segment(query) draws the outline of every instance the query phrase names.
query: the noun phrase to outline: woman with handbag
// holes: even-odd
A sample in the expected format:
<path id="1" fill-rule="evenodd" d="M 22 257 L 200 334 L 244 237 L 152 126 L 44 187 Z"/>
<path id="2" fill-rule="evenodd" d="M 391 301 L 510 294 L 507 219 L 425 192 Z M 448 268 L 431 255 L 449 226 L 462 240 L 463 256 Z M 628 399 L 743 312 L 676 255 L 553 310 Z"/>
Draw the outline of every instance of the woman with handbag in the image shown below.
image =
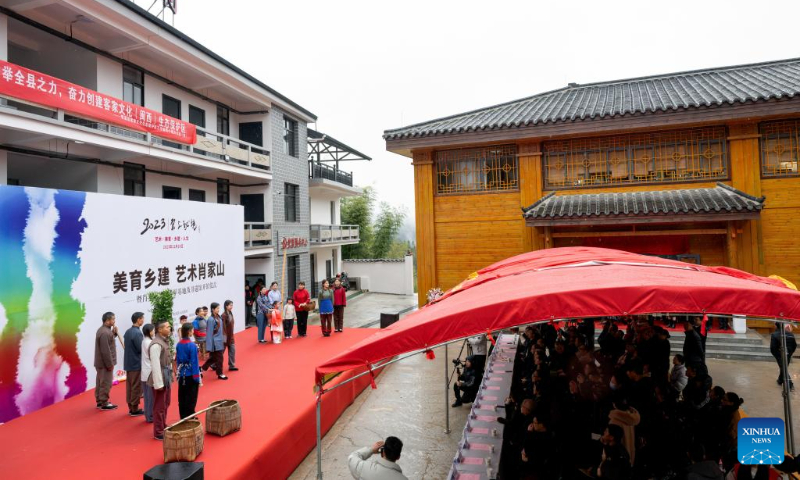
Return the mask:
<path id="1" fill-rule="evenodd" d="M 267 295 L 267 288 L 263 287 L 256 300 L 257 312 L 257 326 L 258 330 L 257 335 L 259 343 L 266 343 L 265 338 L 264 340 L 266 326 L 269 321 L 270 305 Z"/>
<path id="2" fill-rule="evenodd" d="M 309 293 L 305 286 L 305 282 L 299 282 L 297 290 L 292 294 L 293 302 L 295 306 L 297 318 L 297 328 L 299 337 L 306 337 L 306 332 L 309 311 L 314 310 L 315 306 L 311 300 Z"/>
<path id="3" fill-rule="evenodd" d="M 333 302 L 334 296 L 328 280 L 323 280 L 322 284 L 322 288 L 318 296 L 320 318 L 323 337 L 329 337 L 331 333 L 331 326 L 334 308 L 333 307 Z"/>

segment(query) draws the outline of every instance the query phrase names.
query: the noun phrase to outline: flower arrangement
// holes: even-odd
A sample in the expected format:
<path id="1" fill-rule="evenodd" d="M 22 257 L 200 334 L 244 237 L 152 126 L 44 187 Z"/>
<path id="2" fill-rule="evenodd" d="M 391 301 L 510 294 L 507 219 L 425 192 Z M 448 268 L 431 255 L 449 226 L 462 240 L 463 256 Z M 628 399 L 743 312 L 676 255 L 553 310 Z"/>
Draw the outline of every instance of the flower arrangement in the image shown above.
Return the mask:
<path id="1" fill-rule="evenodd" d="M 444 293 L 441 288 L 437 287 L 436 288 L 430 289 L 427 293 L 427 303 L 430 303 L 436 300 L 437 300 L 444 295 Z"/>

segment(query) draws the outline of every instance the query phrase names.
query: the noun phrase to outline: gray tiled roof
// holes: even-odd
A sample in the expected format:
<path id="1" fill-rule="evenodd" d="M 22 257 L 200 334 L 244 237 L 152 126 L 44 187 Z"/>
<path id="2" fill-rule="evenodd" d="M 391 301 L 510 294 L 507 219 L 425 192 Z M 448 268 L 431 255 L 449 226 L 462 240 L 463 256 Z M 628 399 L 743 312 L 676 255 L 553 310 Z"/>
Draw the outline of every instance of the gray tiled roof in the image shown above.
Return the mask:
<path id="1" fill-rule="evenodd" d="M 404 127 L 384 131 L 384 139 L 390 140 L 483 130 L 494 130 L 588 119 L 595 119 L 627 115 L 769 100 L 775 98 L 791 97 L 800 94 L 800 58 L 755 64 L 725 67 L 582 85 L 572 84 L 568 87 L 501 104 Z"/>
<path id="2" fill-rule="evenodd" d="M 404 257 L 399 259 L 389 258 L 383 258 L 381 259 L 343 259 L 342 262 L 365 263 L 401 263 L 405 261 Z"/>
<path id="3" fill-rule="evenodd" d="M 525 218 L 529 219 L 552 220 L 597 217 L 613 218 L 664 215 L 686 215 L 715 213 L 758 212 L 762 209 L 764 198 L 756 198 L 727 185 L 719 183 L 715 188 L 704 188 L 680 190 L 661 190 L 636 192 L 589 194 L 554 195 L 555 191 L 545 196 L 529 207 L 523 209 Z"/>

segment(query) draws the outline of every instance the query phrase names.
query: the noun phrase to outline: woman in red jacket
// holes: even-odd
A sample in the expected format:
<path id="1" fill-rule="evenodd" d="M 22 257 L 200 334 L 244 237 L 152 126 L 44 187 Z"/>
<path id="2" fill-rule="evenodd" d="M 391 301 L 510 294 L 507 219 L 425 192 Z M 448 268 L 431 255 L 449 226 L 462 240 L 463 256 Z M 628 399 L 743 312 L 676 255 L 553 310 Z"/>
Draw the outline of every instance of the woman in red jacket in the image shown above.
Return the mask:
<path id="1" fill-rule="evenodd" d="M 342 285 L 340 279 L 337 277 L 334 282 L 334 314 L 333 312 L 335 332 L 343 332 L 344 311 L 346 304 L 346 290 Z"/>
<path id="2" fill-rule="evenodd" d="M 293 302 L 295 306 L 297 318 L 298 336 L 301 337 L 305 337 L 309 312 L 307 309 L 307 305 L 310 301 L 310 296 L 304 282 L 299 282 L 297 290 L 292 295 Z"/>

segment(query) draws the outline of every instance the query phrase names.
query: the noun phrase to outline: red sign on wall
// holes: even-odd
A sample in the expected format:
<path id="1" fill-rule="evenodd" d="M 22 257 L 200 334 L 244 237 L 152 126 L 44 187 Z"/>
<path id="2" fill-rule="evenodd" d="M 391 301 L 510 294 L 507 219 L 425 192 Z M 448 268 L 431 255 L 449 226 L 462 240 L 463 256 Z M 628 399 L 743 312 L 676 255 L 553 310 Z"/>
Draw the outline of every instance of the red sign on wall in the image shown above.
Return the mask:
<path id="1" fill-rule="evenodd" d="M 67 112 L 139 131 L 147 132 L 169 140 L 187 144 L 196 144 L 196 130 L 194 125 L 146 108 L 120 100 L 116 98 L 13 64 L 0 60 L 0 94 L 48 107 L 62 109 Z"/>
<path id="2" fill-rule="evenodd" d="M 284 237 L 281 241 L 281 249 L 288 249 L 304 247 L 308 247 L 308 239 L 300 237 Z"/>

